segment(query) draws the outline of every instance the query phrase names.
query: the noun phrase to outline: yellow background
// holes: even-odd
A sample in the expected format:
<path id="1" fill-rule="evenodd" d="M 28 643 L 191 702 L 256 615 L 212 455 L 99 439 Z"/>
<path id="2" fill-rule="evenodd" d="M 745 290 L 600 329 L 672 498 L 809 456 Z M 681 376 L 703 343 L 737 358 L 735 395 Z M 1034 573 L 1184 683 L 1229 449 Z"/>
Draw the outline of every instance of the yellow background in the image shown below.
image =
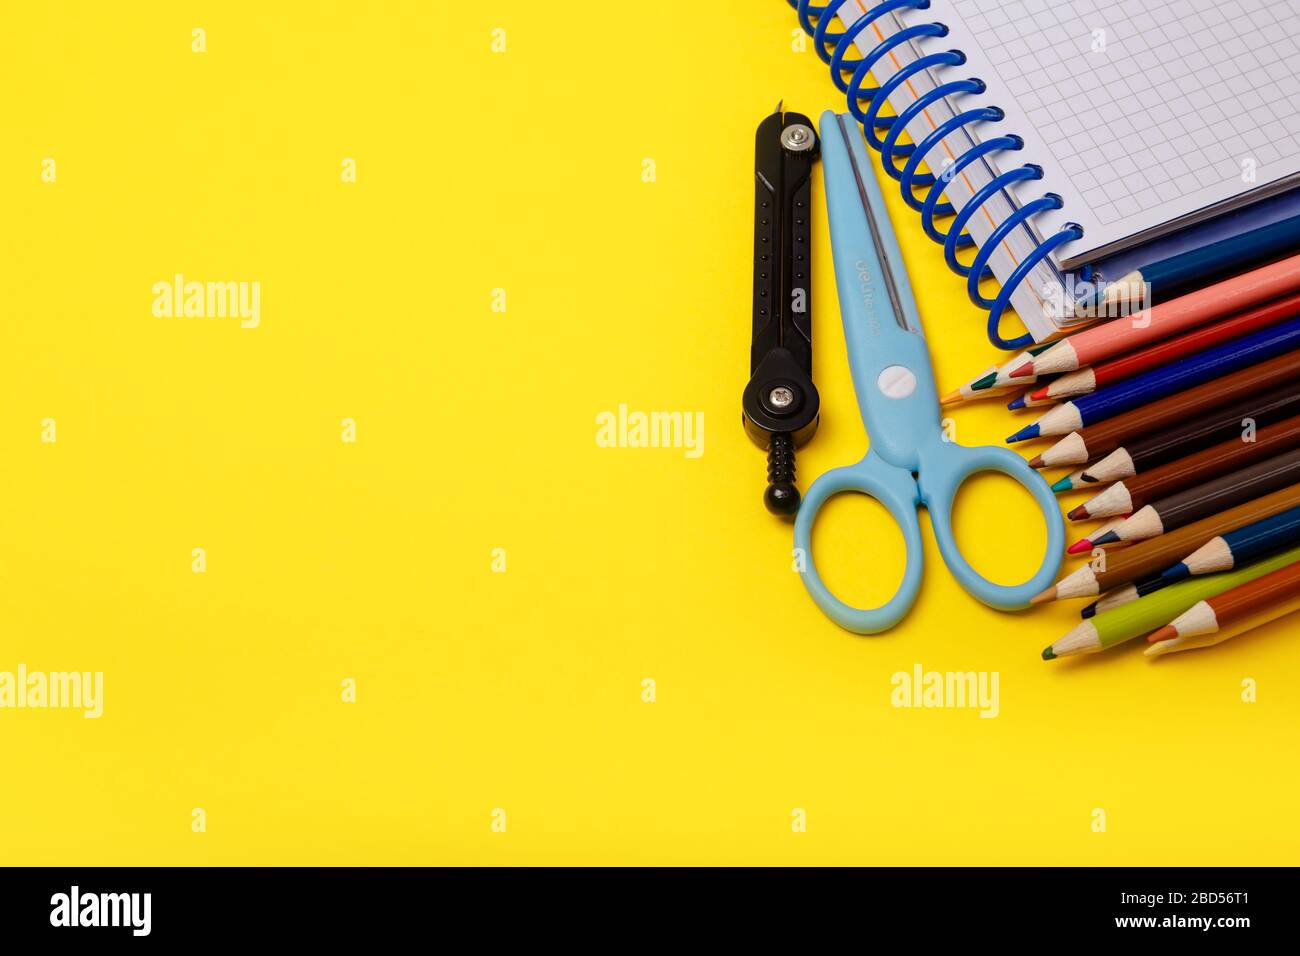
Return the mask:
<path id="1" fill-rule="evenodd" d="M 1004 616 L 973 602 L 949 578 L 925 529 L 928 575 L 913 615 L 886 636 L 858 639 L 823 619 L 790 569 L 790 530 L 762 511 L 764 457 L 739 427 L 750 331 L 753 133 L 778 100 L 809 115 L 842 104 L 814 53 L 793 51 L 795 16 L 782 0 L 644 4 L 303 3 L 3 4 L 0 298 L 0 669 L 104 670 L 106 714 L 96 722 L 70 711 L 1 711 L 0 861 L 25 864 L 442 863 L 1293 863 L 1297 859 L 1295 622 L 1154 665 L 1134 645 L 1098 658 L 1043 664 L 1038 651 L 1074 624 L 1077 605 Z M 993 362 L 979 315 L 891 186 L 888 192 L 943 388 Z M 866 447 L 848 376 L 817 174 L 816 375 L 823 397 L 821 432 L 799 456 L 800 486 Z M 901 540 L 875 505 L 839 501 L 816 537 L 820 562 L 845 597 L 880 600 L 899 578 Z M 977 565 L 1004 582 L 1029 576 L 1044 538 L 1030 500 L 999 478 L 964 491 L 958 529 Z M 181 272 L 194 280 L 259 280 L 262 324 L 153 317 L 151 285 Z M 891 673 L 924 669 L 999 671 L 1002 714 L 892 708 Z M 597 448 L 594 417 L 618 407 L 705 412 L 705 452 Z M 953 413 L 962 443 L 998 441 L 1018 420 L 993 402 Z M 1240 702 L 1244 677 L 1258 680 L 1259 703 Z M 40 442 L 42 419 L 57 420 L 57 444 Z M 343 158 L 356 158 L 358 182 L 340 182 Z M 207 549 L 207 573 L 190 571 L 194 547 Z M 492 549 L 506 548 L 507 573 L 492 573 Z M 57 160 L 57 183 L 40 182 L 45 157 Z M 792 809 L 807 811 L 807 833 L 791 832 Z M 207 53 L 191 52 L 193 28 L 206 29 Z M 342 419 L 356 419 L 357 443 L 341 441 Z M 507 313 L 490 310 L 494 288 L 507 290 Z M 207 832 L 191 832 L 193 808 L 207 811 Z M 493 808 L 507 811 L 507 832 L 491 832 Z M 1092 809 L 1106 810 L 1108 832 L 1092 832 Z M 347 677 L 357 680 L 356 704 L 339 699 Z M 657 681 L 657 702 L 641 702 L 644 678 Z M 507 52 L 490 51 L 496 27 L 506 30 Z"/>

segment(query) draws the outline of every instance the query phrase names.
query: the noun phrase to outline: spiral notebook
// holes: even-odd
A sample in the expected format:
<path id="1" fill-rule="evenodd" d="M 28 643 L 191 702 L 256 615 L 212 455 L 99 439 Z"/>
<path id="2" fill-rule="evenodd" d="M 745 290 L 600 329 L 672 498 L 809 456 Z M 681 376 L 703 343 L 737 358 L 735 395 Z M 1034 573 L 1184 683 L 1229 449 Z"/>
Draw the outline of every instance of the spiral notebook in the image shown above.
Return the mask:
<path id="1" fill-rule="evenodd" d="M 814 7 L 808 0 L 790 0 L 868 135 L 933 239 L 943 242 L 947 225 L 923 202 L 928 192 L 918 162 L 945 173 L 942 199 L 950 202 L 977 249 L 976 265 L 987 266 L 1003 287 L 991 300 L 966 276 L 972 300 L 990 311 L 990 339 L 1008 349 L 1049 337 L 1075 320 L 1059 308 L 1068 270 L 1136 247 L 1300 185 L 1300 88 L 1300 5 L 1259 0 L 958 0 L 843 0 Z M 998 314 L 1009 304 L 1031 333 L 1009 341 L 998 334 Z M 900 116 L 920 158 L 909 155 L 883 111 Z M 949 242 L 949 265 L 964 274 Z"/>

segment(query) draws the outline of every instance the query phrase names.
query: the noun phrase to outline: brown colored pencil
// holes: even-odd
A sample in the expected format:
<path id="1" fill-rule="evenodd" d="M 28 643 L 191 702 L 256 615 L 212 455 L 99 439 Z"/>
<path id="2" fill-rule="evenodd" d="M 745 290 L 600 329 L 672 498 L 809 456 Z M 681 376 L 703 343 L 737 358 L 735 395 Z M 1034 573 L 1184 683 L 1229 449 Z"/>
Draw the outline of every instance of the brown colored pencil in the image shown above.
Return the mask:
<path id="1" fill-rule="evenodd" d="M 1273 457 L 1164 497 L 1141 508 L 1119 526 L 1089 540 L 1089 547 L 1107 545 L 1121 540 L 1135 542 L 1169 533 L 1181 527 L 1294 484 L 1300 481 L 1300 449 L 1292 449 Z"/>
<path id="2" fill-rule="evenodd" d="M 1300 446 L 1300 415 L 1276 423 L 1264 425 L 1255 432 L 1252 441 L 1246 441 L 1239 435 L 1206 449 L 1166 463 L 1144 473 L 1119 481 L 1069 513 L 1071 520 L 1080 521 L 1134 512 L 1159 499 L 1245 467 Z"/>
<path id="3" fill-rule="evenodd" d="M 1114 551 L 1104 550 L 1101 561 L 1094 559 L 1063 578 L 1054 586 L 1034 597 L 1030 603 L 1039 604 L 1062 599 L 1094 596 L 1123 584 L 1158 573 L 1217 536 L 1270 516 L 1300 504 L 1300 484 L 1296 484 L 1185 526 L 1169 533 Z"/>
<path id="4" fill-rule="evenodd" d="M 1149 471 L 1158 466 L 1214 444 L 1231 439 L 1244 440 L 1247 419 L 1258 426 L 1283 420 L 1300 413 L 1300 379 L 1245 398 L 1195 417 L 1189 422 L 1140 438 L 1129 440 L 1114 452 L 1086 467 L 1073 485 L 1079 487 L 1116 481 Z"/>
<path id="5" fill-rule="evenodd" d="M 1208 410 L 1255 395 L 1280 385 L 1300 379 L 1300 350 L 1296 350 L 1129 411 L 1071 433 L 1029 463 L 1036 468 L 1081 464 L 1111 454 L 1128 440 L 1151 435 Z"/>

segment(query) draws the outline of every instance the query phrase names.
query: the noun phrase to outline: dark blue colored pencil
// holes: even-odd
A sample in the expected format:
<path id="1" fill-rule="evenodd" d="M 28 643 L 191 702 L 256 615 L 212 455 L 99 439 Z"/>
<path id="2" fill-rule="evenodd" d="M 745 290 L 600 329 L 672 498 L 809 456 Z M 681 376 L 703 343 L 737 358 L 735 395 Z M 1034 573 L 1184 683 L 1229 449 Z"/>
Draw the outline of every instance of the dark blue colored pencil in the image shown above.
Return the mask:
<path id="1" fill-rule="evenodd" d="M 1198 286 L 1202 286 L 1264 263 L 1273 258 L 1291 254 L 1300 248 L 1300 215 L 1282 220 L 1148 264 L 1108 284 L 1094 295 L 1091 305 L 1109 306 L 1126 301 L 1135 301 L 1149 287 L 1151 299 L 1163 300 Z"/>
<path id="2" fill-rule="evenodd" d="M 1300 507 L 1295 507 L 1258 521 L 1212 539 L 1180 562 L 1164 571 L 1161 576 L 1171 582 L 1195 575 L 1207 574 L 1239 567 L 1276 552 L 1295 546 L 1300 540 Z"/>
<path id="3" fill-rule="evenodd" d="M 1202 352 L 1057 406 L 1039 419 L 1006 440 L 1014 442 L 1047 436 L 1068 434 L 1089 425 L 1300 348 L 1300 317 L 1254 334 Z"/>

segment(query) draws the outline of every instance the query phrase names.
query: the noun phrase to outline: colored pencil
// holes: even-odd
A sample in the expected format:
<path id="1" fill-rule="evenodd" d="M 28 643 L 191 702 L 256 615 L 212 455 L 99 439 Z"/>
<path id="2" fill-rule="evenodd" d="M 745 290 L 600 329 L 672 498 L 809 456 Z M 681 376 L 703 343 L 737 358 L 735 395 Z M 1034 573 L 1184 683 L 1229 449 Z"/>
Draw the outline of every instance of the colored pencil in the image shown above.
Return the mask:
<path id="1" fill-rule="evenodd" d="M 1120 607 L 1111 609 L 1082 622 L 1043 651 L 1041 656 L 1046 660 L 1100 651 L 1156 630 L 1206 598 L 1217 595 L 1300 560 L 1300 548 L 1293 548 L 1274 557 L 1226 574 L 1183 581 Z"/>
<path id="2" fill-rule="evenodd" d="M 976 393 L 973 385 L 991 374 L 996 375 L 997 367 L 991 366 L 958 388 L 942 396 L 940 403 L 945 406 L 956 404 L 974 398 Z"/>
<path id="3" fill-rule="evenodd" d="M 969 401 L 986 398 L 1003 397 L 1014 394 L 1022 390 L 1015 387 L 1005 387 L 982 390 L 974 390 L 969 383 L 943 396 L 940 400 L 941 406 L 950 406 Z"/>
<path id="4" fill-rule="evenodd" d="M 1157 574 L 1145 577 L 1137 581 L 1124 584 L 1104 593 L 1095 601 L 1083 607 L 1080 611 L 1080 616 L 1085 619 L 1092 617 L 1107 610 L 1124 605 L 1176 583 Z"/>
<path id="5" fill-rule="evenodd" d="M 1164 299 L 1200 284 L 1211 282 L 1300 248 L 1300 216 L 1282 220 L 1150 263 L 1115 280 L 1096 292 L 1090 301 L 1080 303 L 1086 309 L 1104 312 L 1121 304 L 1142 303 L 1146 296 Z"/>
<path id="6" fill-rule="evenodd" d="M 1127 516 L 1122 516 L 1103 523 L 1097 528 L 1084 540 L 1090 542 L 1114 530 L 1120 526 L 1127 520 Z M 1078 554 L 1091 549 L 1076 546 L 1078 542 L 1066 550 L 1068 554 Z M 1118 541 L 1109 543 L 1113 547 L 1120 547 L 1127 542 Z"/>
<path id="7" fill-rule="evenodd" d="M 1245 443 L 1247 434 L 1243 422 L 1253 421 L 1257 428 L 1262 424 L 1283 420 L 1300 412 L 1300 379 L 1257 396 L 1251 396 L 1199 416 L 1186 424 L 1142 438 L 1127 441 L 1118 449 L 1083 469 L 1076 487 L 1123 480 L 1180 458 L 1211 443 L 1234 441 Z"/>
<path id="8" fill-rule="evenodd" d="M 1211 447 L 1165 463 L 1135 476 L 1126 476 L 1068 513 L 1072 521 L 1088 520 L 1135 512 L 1147 504 L 1171 494 L 1300 446 L 1300 414 L 1279 422 L 1258 428 L 1250 442 L 1239 434 Z"/>
<path id="9" fill-rule="evenodd" d="M 1030 398 L 1030 392 L 1026 390 L 1007 404 L 1008 410 L 1018 410 L 1030 407 L 1038 407 L 1053 404 L 1054 400 L 1047 399 L 1043 400 L 1035 400 Z"/>
<path id="10" fill-rule="evenodd" d="M 1084 477 L 1087 468 L 1076 470 L 1056 480 L 1051 486 L 1052 491 L 1059 494 L 1086 487 L 1094 487 L 1097 482 L 1085 482 Z"/>
<path id="11" fill-rule="evenodd" d="M 1094 393 L 1057 406 L 1007 439 L 1009 443 L 1069 433 L 1200 385 L 1208 383 L 1300 348 L 1300 319 L 1292 319 L 1285 322 L 1131 378 Z"/>
<path id="12" fill-rule="evenodd" d="M 1293 508 L 1216 537 L 1162 573 L 1163 578 L 1174 581 L 1190 576 L 1196 576 L 1234 569 L 1268 554 L 1300 543 L 1300 508 Z"/>
<path id="13" fill-rule="evenodd" d="M 1285 354 L 1132 410 L 1067 435 L 1029 463 L 1035 467 L 1049 467 L 1087 463 L 1110 454 L 1130 440 L 1152 435 L 1245 398 L 1300 380 L 1300 351 Z M 1216 434 L 1209 441 L 1223 440 L 1227 435 Z"/>
<path id="14" fill-rule="evenodd" d="M 1164 639 L 1149 645 L 1144 652 L 1147 658 L 1156 658 L 1179 652 L 1214 646 L 1257 629 L 1300 611 L 1300 597 L 1291 597 L 1277 604 L 1262 607 L 1244 618 L 1233 622 L 1210 634 Z"/>
<path id="15" fill-rule="evenodd" d="M 1030 360 L 1012 373 L 1015 378 L 1074 371 L 1085 365 L 1092 365 L 1229 315 L 1249 309 L 1300 290 L 1300 255 L 1295 255 L 1151 307 L 1133 315 L 1082 331 Z"/>
<path id="16" fill-rule="evenodd" d="M 978 392 L 1007 387 L 1017 387 L 1025 383 L 1023 379 L 1012 381 L 1011 372 L 1026 362 L 1047 351 L 1057 343 L 1053 341 L 1032 346 L 1023 352 L 997 367 L 991 377 L 986 373 L 986 377 L 972 384 L 973 389 Z"/>
<path id="17" fill-rule="evenodd" d="M 1024 405 L 1029 406 L 1068 399 L 1094 392 L 1147 371 L 1164 367 L 1175 361 L 1261 330 L 1300 314 L 1300 292 L 1221 321 L 1188 332 L 1139 351 L 1127 354 L 1103 363 L 1061 376 L 1024 396 Z"/>
<path id="18" fill-rule="evenodd" d="M 999 366 L 991 366 L 959 388 L 942 397 L 941 404 L 950 405 L 966 400 L 989 397 L 1005 393 L 1011 389 L 1033 383 L 1033 379 L 1018 380 L 1013 382 L 1010 377 L 1010 371 L 1022 365 L 1028 360 L 1052 347 L 1056 343 L 1054 341 L 1033 346 Z"/>
<path id="19" fill-rule="evenodd" d="M 1092 597 L 1117 586 L 1142 579 L 1161 571 L 1214 537 L 1278 513 L 1300 504 L 1300 484 L 1296 484 L 1190 524 L 1169 533 L 1113 552 L 1105 551 L 1103 560 L 1095 559 L 1071 572 L 1051 587 L 1030 599 L 1032 604 L 1079 597 Z"/>
<path id="20" fill-rule="evenodd" d="M 1120 541 L 1136 542 L 1162 535 L 1242 503 L 1259 498 L 1300 481 L 1300 448 L 1285 453 L 1170 495 L 1144 506 L 1117 527 L 1098 538 L 1091 538 L 1085 551 Z"/>
<path id="21" fill-rule="evenodd" d="M 1199 602 L 1161 629 L 1152 633 L 1148 639 L 1152 643 L 1177 637 L 1188 637 L 1212 633 L 1249 616 L 1256 610 L 1300 596 L 1300 562 L 1293 561 L 1242 584 L 1237 585 Z M 1294 553 L 1294 548 L 1284 553 Z"/>

